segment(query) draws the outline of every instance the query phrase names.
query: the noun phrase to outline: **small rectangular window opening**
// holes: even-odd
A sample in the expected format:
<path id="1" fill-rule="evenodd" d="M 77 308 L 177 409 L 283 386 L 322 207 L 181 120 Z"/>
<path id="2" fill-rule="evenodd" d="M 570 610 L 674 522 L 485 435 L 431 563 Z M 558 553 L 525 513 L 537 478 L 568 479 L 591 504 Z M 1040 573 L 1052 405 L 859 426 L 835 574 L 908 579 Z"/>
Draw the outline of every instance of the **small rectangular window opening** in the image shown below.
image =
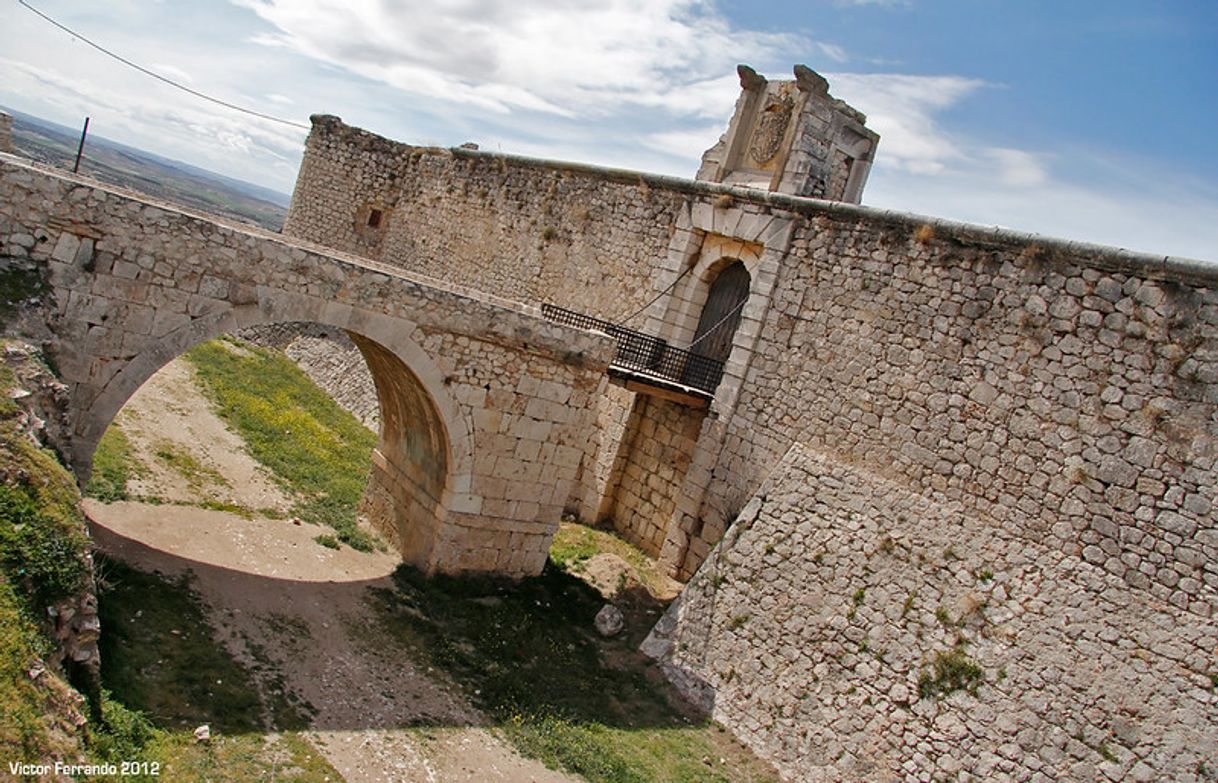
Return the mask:
<path id="1" fill-rule="evenodd" d="M 383 212 L 381 209 L 371 208 L 368 215 L 367 224 L 369 228 L 379 228 L 381 224 L 383 216 Z"/>

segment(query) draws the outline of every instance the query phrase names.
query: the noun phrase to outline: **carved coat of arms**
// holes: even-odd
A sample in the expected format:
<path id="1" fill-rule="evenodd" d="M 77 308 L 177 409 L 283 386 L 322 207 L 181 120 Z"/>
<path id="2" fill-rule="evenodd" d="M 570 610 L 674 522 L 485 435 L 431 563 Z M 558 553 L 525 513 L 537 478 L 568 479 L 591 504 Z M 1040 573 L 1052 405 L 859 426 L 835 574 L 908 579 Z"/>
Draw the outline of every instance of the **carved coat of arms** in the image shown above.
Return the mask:
<path id="1" fill-rule="evenodd" d="M 793 102 L 788 96 L 771 98 L 761 113 L 750 142 L 749 157 L 760 166 L 764 166 L 779 152 L 793 109 Z"/>

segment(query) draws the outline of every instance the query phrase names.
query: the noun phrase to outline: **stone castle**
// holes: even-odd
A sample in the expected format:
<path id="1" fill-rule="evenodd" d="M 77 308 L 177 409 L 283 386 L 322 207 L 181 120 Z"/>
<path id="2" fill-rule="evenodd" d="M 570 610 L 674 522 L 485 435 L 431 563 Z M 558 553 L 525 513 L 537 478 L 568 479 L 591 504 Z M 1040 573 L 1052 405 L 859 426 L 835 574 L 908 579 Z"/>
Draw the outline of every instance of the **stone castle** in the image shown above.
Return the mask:
<path id="1" fill-rule="evenodd" d="M 859 206 L 878 141 L 861 114 L 830 95 L 825 79 L 801 65 L 792 80 L 771 81 L 742 66 L 741 95 L 724 137 L 705 154 L 695 181 L 484 152 L 407 146 L 316 115 L 282 238 L 216 226 L 0 159 L 0 235 L 6 255 L 49 266 L 59 305 L 51 331 L 80 338 L 61 363 L 79 409 L 65 437 L 79 469 L 125 397 L 175 353 L 222 330 L 312 320 L 347 330 L 373 372 L 382 430 L 365 510 L 410 561 L 432 570 L 536 573 L 561 512 L 612 526 L 688 584 L 644 645 L 676 685 L 792 780 L 1212 780 L 1218 772 L 1218 524 L 1218 267 Z M 132 314 L 102 323 L 86 312 L 118 303 Z"/>

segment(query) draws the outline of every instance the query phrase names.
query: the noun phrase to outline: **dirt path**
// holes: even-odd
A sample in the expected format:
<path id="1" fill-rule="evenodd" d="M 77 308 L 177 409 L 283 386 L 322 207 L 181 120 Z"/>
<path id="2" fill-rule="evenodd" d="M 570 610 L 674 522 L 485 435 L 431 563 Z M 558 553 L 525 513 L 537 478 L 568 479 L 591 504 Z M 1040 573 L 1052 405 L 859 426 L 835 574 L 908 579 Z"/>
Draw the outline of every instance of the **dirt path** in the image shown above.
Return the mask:
<path id="1" fill-rule="evenodd" d="M 522 758 L 484 727 L 486 720 L 445 677 L 413 662 L 401 646 L 386 637 L 366 599 L 369 589 L 390 587 L 389 575 L 399 563 L 394 555 L 327 549 L 312 540 L 322 529 L 290 520 L 240 516 L 191 506 L 129 502 L 106 504 L 90 500 L 85 505 L 99 549 L 142 570 L 156 570 L 171 576 L 189 572 L 226 647 L 247 665 L 261 664 L 260 682 L 266 693 L 279 675 L 286 690 L 313 707 L 308 737 L 349 783 L 476 781 L 561 783 L 581 780 Z M 133 397 L 118 419 L 149 470 L 139 491 L 187 502 L 218 499 L 252 508 L 288 508 L 291 502 L 247 455 L 239 438 L 227 430 L 195 387 L 189 366 L 177 361 L 158 374 Z M 189 481 L 171 466 L 158 468 L 157 453 L 167 439 L 179 445 L 223 480 Z"/>
<path id="2" fill-rule="evenodd" d="M 209 501 L 286 512 L 293 503 L 257 462 L 248 454 L 242 441 L 210 409 L 208 400 L 197 387 L 194 370 L 186 360 L 179 358 L 166 365 L 136 392 L 116 417 L 116 421 L 129 438 L 143 469 L 128 485 L 129 492 L 136 496 L 153 496 L 176 502 Z"/>

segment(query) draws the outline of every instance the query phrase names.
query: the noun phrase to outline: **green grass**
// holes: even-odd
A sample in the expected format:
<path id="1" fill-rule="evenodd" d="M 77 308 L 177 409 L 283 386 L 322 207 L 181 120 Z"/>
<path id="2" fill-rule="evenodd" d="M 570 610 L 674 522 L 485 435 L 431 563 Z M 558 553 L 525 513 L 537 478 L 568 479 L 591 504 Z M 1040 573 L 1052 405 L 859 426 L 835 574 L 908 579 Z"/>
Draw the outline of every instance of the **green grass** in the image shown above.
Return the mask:
<path id="1" fill-rule="evenodd" d="M 564 570 L 582 570 L 583 563 L 604 549 L 592 536 L 596 531 L 581 525 L 566 524 L 562 526 L 553 539 L 549 556 L 552 562 L 558 567 Z"/>
<path id="2" fill-rule="evenodd" d="M 142 468 L 136 456 L 130 440 L 117 423 L 112 423 L 107 429 L 100 441 L 93 457 L 93 471 L 85 490 L 86 495 L 108 503 L 128 499 L 127 483 L 142 472 Z"/>
<path id="3" fill-rule="evenodd" d="M 654 594 L 663 593 L 662 584 L 666 580 L 655 562 L 640 550 L 612 533 L 592 528 L 581 524 L 563 523 L 553 539 L 549 555 L 555 566 L 574 573 L 582 572 L 584 563 L 594 555 L 604 553 L 616 555 L 633 567 L 641 583 Z"/>
<path id="4" fill-rule="evenodd" d="M 369 551 L 377 545 L 376 539 L 356 526 L 356 510 L 366 483 L 371 452 L 377 439 L 360 422 L 315 386 L 293 362 L 281 354 L 227 339 L 199 345 L 187 354 L 221 417 L 242 437 L 254 458 L 267 467 L 281 484 L 302 498 L 294 512 L 304 520 L 333 527 L 338 540 L 362 551 Z"/>
<path id="5" fill-rule="evenodd" d="M 49 642 L 40 632 L 12 585 L 0 579 L 0 755 L 14 760 L 48 758 L 52 743 L 42 719 L 47 710 L 47 694 L 27 677 L 27 671 L 33 662 L 48 651 Z"/>
<path id="6" fill-rule="evenodd" d="M 104 632 L 101 637 L 102 679 L 106 688 L 125 706 L 145 714 L 160 727 L 188 729 L 205 722 L 226 733 L 255 731 L 261 728 L 261 705 L 251 677 L 214 639 L 216 633 L 207 620 L 199 602 L 184 580 L 175 582 L 131 568 L 121 562 L 98 555 L 97 564 L 102 583 L 99 599 L 99 612 Z"/>
<path id="7" fill-rule="evenodd" d="M 103 627 L 101 642 L 103 683 L 106 688 L 102 721 L 91 733 L 89 756 L 96 761 L 139 760 L 159 765 L 160 776 L 147 775 L 139 780 L 210 781 L 278 780 L 313 783 L 342 778 L 303 737 L 293 732 L 306 728 L 313 707 L 288 695 L 282 677 L 261 647 L 246 640 L 253 662 L 247 669 L 223 645 L 186 579 L 174 580 L 134 569 L 119 561 L 97 555 L 100 578 L 99 612 Z M 203 723 L 211 728 L 213 740 L 205 745 L 195 741 L 192 730 Z M 280 626 L 293 622 L 290 618 L 269 617 L 268 623 Z M 285 734 L 266 735 L 266 727 Z"/>
<path id="8" fill-rule="evenodd" d="M 37 267 L 29 268 L 20 268 L 9 263 L 4 269 L 0 269 L 0 326 L 4 326 L 17 312 L 21 306 L 33 299 L 41 297 L 50 289 L 42 269 Z"/>
<path id="9" fill-rule="evenodd" d="M 97 561 L 100 576 L 99 613 L 104 631 L 101 642 L 103 684 L 122 705 L 144 714 L 160 728 L 192 729 L 203 722 L 224 733 L 244 733 L 262 730 L 265 715 L 276 729 L 298 729 L 306 727 L 308 707 L 270 698 L 264 703 L 257 681 L 216 639 L 216 630 L 207 619 L 201 604 L 185 579 L 175 581 L 134 569 L 121 562 L 98 554 Z"/>
<path id="10" fill-rule="evenodd" d="M 308 706 L 294 703 L 275 688 L 274 675 L 267 675 L 272 692 L 260 702 L 253 680 L 216 641 L 196 599 L 186 587 L 98 557 L 108 587 L 100 597 L 104 682 L 99 715 L 92 717 L 85 733 L 70 721 L 79 706 L 69 686 L 51 669 L 32 679 L 29 674 L 54 647 L 42 624 L 47 604 L 76 593 L 87 583 L 88 571 L 84 556 L 88 543 L 75 480 L 50 452 L 36 446 L 16 425 L 20 408 L 0 393 L 0 600 L 0 759 L 13 760 L 145 761 L 160 765 L 159 774 L 123 780 L 204 782 L 266 780 L 320 783 L 342 778 L 303 737 L 290 732 L 267 738 L 260 730 L 260 718 L 266 714 L 278 729 L 303 727 Z M 130 445 L 113 426 L 97 463 L 109 493 L 123 492 L 132 463 Z M 204 721 L 222 733 L 208 745 L 195 742 L 192 728 Z M 0 365 L 0 392 L 17 385 L 11 370 Z"/>
<path id="11" fill-rule="evenodd" d="M 668 690 L 625 639 L 602 640 L 591 631 L 592 619 L 604 602 L 588 585 L 550 564 L 542 575 L 513 584 L 489 579 L 439 577 L 425 578 L 405 565 L 395 572 L 395 589 L 371 591 L 382 630 L 454 678 L 522 753 L 582 775 L 594 783 L 773 781 L 769 771 L 741 750 L 713 723 L 686 719 L 667 699 Z"/>
<path id="12" fill-rule="evenodd" d="M 20 409 L 9 397 L 7 391 L 17 386 L 17 379 L 9 367 L 0 366 L 0 487 L 0 759 L 43 759 L 77 752 L 71 727 L 62 724 L 69 711 L 67 686 L 51 671 L 31 680 L 27 673 L 53 648 L 44 626 L 48 605 L 75 594 L 87 583 L 88 569 L 85 555 L 88 544 L 75 481 L 50 452 L 35 445 L 20 427 Z"/>
<path id="13" fill-rule="evenodd" d="M 76 593 L 83 585 L 88 573 L 85 558 L 88 542 L 78 501 L 79 494 L 73 479 L 50 452 L 35 445 L 19 428 L 17 422 L 18 408 L 5 395 L 0 407 L 0 464 L 3 468 L 4 482 L 0 484 L 0 567 L 6 580 L 16 589 L 32 616 L 43 617 L 47 605 Z M 0 368 L 0 390 L 15 386 L 15 379 L 8 368 Z"/>
<path id="14" fill-rule="evenodd" d="M 218 735 L 213 732 L 211 742 L 197 743 L 191 731 L 159 729 L 141 713 L 127 709 L 118 701 L 108 697 L 104 709 L 104 723 L 93 731 L 89 749 L 89 760 L 93 762 L 141 762 L 147 774 L 127 776 L 122 780 L 155 783 L 166 780 L 185 783 L 213 783 L 217 781 L 273 781 L 285 783 L 335 783 L 343 778 L 304 737 L 294 732 L 271 735 L 252 733 L 233 735 Z M 101 783 L 113 777 L 91 778 Z"/>

